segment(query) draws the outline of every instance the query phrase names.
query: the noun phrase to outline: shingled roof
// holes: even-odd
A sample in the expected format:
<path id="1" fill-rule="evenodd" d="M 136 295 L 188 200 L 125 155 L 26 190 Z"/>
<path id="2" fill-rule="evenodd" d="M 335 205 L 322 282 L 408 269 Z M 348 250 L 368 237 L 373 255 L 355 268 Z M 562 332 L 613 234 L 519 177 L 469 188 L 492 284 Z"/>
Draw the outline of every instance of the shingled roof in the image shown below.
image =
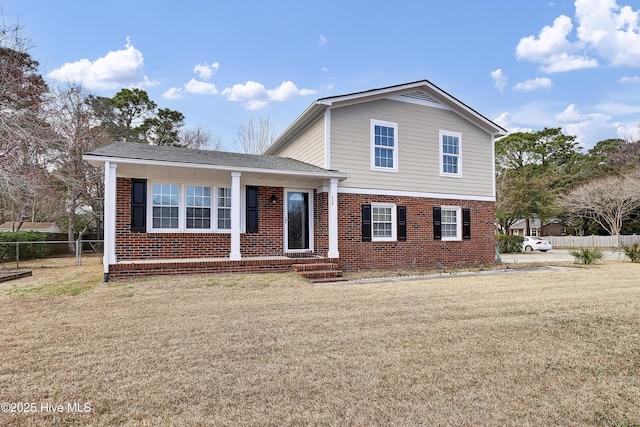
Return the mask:
<path id="1" fill-rule="evenodd" d="M 267 155 L 259 155 L 206 150 L 164 146 L 154 146 L 140 143 L 122 142 L 116 142 L 107 146 L 99 148 L 85 155 L 85 159 L 91 161 L 100 161 L 137 160 L 198 165 L 217 166 L 227 169 L 229 168 L 306 173 L 317 175 L 348 176 L 337 171 L 332 171 L 290 158 Z"/>

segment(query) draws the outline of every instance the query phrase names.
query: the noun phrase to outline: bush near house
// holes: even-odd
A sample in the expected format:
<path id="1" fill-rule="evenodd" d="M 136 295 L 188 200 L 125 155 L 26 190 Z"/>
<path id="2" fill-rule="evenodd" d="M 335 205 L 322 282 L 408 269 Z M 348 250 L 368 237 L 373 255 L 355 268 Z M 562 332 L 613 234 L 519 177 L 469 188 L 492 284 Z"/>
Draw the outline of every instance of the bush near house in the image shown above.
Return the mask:
<path id="1" fill-rule="evenodd" d="M 16 244 L 11 244 L 8 242 L 42 242 L 46 241 L 47 233 L 43 233 L 31 231 L 21 231 L 17 232 L 0 232 L 0 262 L 16 261 Z M 41 243 L 21 243 L 19 246 L 19 259 L 22 260 L 42 258 L 46 256 L 47 252 L 46 245 Z"/>
<path id="2" fill-rule="evenodd" d="M 522 244 L 524 240 L 523 236 L 501 234 L 496 236 L 496 245 L 500 253 L 509 253 L 522 252 Z"/>

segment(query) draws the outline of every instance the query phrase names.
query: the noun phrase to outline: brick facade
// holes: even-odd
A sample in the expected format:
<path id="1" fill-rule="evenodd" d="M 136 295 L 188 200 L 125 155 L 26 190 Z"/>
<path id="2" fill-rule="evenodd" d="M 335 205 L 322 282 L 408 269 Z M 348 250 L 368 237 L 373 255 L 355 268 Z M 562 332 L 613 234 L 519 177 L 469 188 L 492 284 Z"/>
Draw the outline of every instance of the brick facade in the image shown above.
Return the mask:
<path id="1" fill-rule="evenodd" d="M 495 258 L 494 203 L 490 202 L 403 197 L 339 194 L 339 243 L 340 265 L 343 270 L 350 271 L 363 269 L 428 268 L 433 267 L 485 263 L 492 263 Z M 407 241 L 381 242 L 363 242 L 361 235 L 361 205 L 373 203 L 394 203 L 398 206 L 407 206 Z M 449 241 L 434 240 L 433 229 L 433 207 L 456 206 L 471 209 L 471 240 Z"/>
<path id="2" fill-rule="evenodd" d="M 427 268 L 449 265 L 491 263 L 494 259 L 494 203 L 490 202 L 344 194 L 338 195 L 338 243 L 340 267 L 346 271 L 377 268 L 381 269 L 404 268 Z M 230 233 L 154 233 L 134 232 L 130 231 L 131 211 L 131 179 L 118 177 L 116 203 L 116 258 L 126 262 L 109 268 L 113 277 L 154 274 L 173 274 L 191 272 L 232 272 L 287 271 L 293 261 L 261 261 L 195 262 L 178 260 L 204 258 L 228 258 L 230 245 Z M 284 255 L 284 232 L 283 227 L 284 191 L 282 187 L 260 187 L 258 192 L 259 208 L 259 233 L 241 233 L 241 252 L 243 257 L 275 257 Z M 378 202 L 407 207 L 407 241 L 381 242 L 363 242 L 361 235 L 361 205 Z M 471 240 L 441 241 L 433 238 L 432 207 L 448 205 L 471 209 Z M 314 192 L 314 254 L 326 257 L 328 250 L 328 194 Z M 177 260 L 172 262 L 143 264 L 125 263 L 137 260 Z"/>

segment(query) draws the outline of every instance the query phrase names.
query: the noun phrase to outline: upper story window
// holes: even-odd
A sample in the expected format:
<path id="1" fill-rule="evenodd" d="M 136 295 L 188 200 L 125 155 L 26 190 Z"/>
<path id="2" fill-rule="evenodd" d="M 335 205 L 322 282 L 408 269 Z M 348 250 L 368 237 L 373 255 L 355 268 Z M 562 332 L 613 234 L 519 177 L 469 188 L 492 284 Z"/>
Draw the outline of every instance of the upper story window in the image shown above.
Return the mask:
<path id="1" fill-rule="evenodd" d="M 461 133 L 441 130 L 439 134 L 440 142 L 440 176 L 447 176 L 462 177 L 462 159 L 461 155 L 462 151 L 462 137 Z"/>
<path id="2" fill-rule="evenodd" d="M 371 120 L 371 168 L 375 170 L 398 172 L 398 127 L 397 123 L 375 120 Z"/>

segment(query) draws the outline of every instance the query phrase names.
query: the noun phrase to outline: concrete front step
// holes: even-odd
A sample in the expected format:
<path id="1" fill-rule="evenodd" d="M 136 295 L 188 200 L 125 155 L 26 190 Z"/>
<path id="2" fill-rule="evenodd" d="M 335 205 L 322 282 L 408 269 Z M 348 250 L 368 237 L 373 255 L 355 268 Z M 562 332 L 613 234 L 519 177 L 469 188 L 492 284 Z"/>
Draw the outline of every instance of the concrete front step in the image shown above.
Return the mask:
<path id="1" fill-rule="evenodd" d="M 326 283 L 346 281 L 346 280 L 342 275 L 342 269 L 341 271 L 336 263 L 324 263 L 303 264 L 293 264 L 293 269 L 301 275 L 309 280 L 313 283 Z"/>

